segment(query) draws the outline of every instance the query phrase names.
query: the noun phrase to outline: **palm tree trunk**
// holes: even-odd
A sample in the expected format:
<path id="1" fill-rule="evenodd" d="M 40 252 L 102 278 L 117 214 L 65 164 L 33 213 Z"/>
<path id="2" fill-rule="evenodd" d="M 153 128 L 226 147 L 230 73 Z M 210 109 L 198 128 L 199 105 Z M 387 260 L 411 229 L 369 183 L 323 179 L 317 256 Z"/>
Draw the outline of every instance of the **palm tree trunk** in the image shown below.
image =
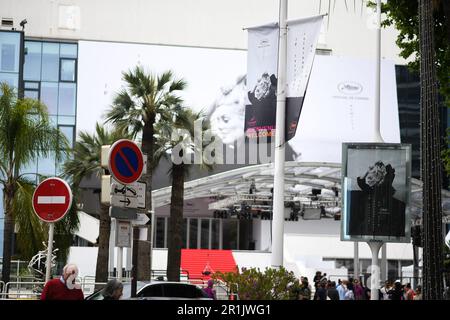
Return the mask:
<path id="1" fill-rule="evenodd" d="M 170 220 L 168 234 L 169 234 L 168 243 L 167 277 L 169 281 L 180 281 L 181 252 L 182 242 L 183 208 L 184 188 L 184 174 L 185 168 L 183 163 L 181 164 L 172 166 L 172 187 L 170 211 Z"/>
<path id="2" fill-rule="evenodd" d="M 111 227 L 111 219 L 109 215 L 109 206 L 101 204 L 100 211 L 99 237 L 98 246 L 98 251 L 96 269 L 96 282 L 107 282 L 108 278 L 109 252 L 109 246 Z"/>
<path id="3" fill-rule="evenodd" d="M 12 238 L 14 230 L 14 219 L 12 215 L 12 205 L 14 194 L 14 189 L 10 186 L 6 185 L 4 188 L 4 199 L 5 209 L 4 213 L 5 217 L 4 228 L 3 251 L 2 272 L 2 280 L 6 285 L 10 280 L 11 259 L 12 255 Z"/>
<path id="4" fill-rule="evenodd" d="M 146 212 L 152 210 L 152 176 L 153 164 L 152 159 L 154 148 L 154 129 L 155 115 L 152 115 L 145 124 L 143 129 L 142 140 L 142 149 L 143 153 L 147 155 L 146 174 L 142 176 L 140 180 L 146 182 L 147 186 L 145 194 L 146 206 Z M 139 270 L 139 275 L 145 278 L 150 279 L 151 275 L 151 269 L 152 263 L 150 255 L 151 250 L 150 249 L 148 255 L 143 255 L 145 256 L 140 259 L 144 259 L 149 262 L 148 272 L 145 270 Z M 147 239 L 151 242 L 151 225 L 148 225 L 147 234 Z"/>
<path id="5" fill-rule="evenodd" d="M 434 27 L 432 5 L 432 0 L 419 0 L 419 24 L 420 58 L 421 98 L 421 173 L 423 184 L 423 214 L 424 240 L 423 295 L 425 300 L 441 300 L 443 296 L 443 244 L 442 221 L 441 190 L 442 182 L 441 171 L 438 101 L 437 83 L 434 46 Z"/>

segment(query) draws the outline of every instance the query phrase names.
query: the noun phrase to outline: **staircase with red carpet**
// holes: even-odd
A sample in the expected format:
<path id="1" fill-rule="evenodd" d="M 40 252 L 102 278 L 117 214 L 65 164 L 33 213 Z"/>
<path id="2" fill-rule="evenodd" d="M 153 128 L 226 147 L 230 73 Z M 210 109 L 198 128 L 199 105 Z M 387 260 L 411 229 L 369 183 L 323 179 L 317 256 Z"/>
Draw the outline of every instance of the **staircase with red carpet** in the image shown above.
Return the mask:
<path id="1" fill-rule="evenodd" d="M 210 278 L 213 273 L 218 271 L 223 272 L 233 272 L 238 269 L 231 250 L 218 250 L 196 249 L 182 249 L 181 256 L 181 269 L 189 271 L 189 279 L 201 279 L 205 280 Z"/>

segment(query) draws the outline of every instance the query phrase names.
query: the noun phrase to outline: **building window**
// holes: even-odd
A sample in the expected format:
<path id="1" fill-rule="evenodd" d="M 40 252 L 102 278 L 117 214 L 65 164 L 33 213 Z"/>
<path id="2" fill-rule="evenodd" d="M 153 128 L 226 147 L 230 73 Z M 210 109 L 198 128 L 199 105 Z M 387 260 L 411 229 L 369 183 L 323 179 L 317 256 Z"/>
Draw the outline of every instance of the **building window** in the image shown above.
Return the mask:
<path id="1" fill-rule="evenodd" d="M 154 247 L 157 248 L 164 248 L 165 246 L 165 231 L 164 233 L 165 227 L 165 218 L 163 217 L 158 217 L 156 220 L 155 234 L 154 237 L 155 237 L 154 242 L 155 243 Z"/>
<path id="2" fill-rule="evenodd" d="M 75 116 L 76 108 L 76 83 L 59 83 L 58 110 L 58 114 L 61 115 L 71 116 Z"/>
<path id="3" fill-rule="evenodd" d="M 201 239 L 200 248 L 203 249 L 210 249 L 209 246 L 209 233 L 210 223 L 210 219 L 201 219 Z"/>
<path id="4" fill-rule="evenodd" d="M 238 248 L 238 223 L 239 221 L 235 219 L 223 219 L 223 249 L 228 250 L 237 250 Z"/>
<path id="5" fill-rule="evenodd" d="M 18 73 L 19 71 L 20 44 L 20 34 L 16 32 L 0 32 L 0 72 L 9 72 Z"/>
<path id="6" fill-rule="evenodd" d="M 10 86 L 16 89 L 20 88 L 19 79 L 19 73 L 22 72 L 20 65 L 21 58 L 21 48 L 23 33 L 15 31 L 0 31 L 0 83 L 5 82 Z"/>
<path id="7" fill-rule="evenodd" d="M 25 47 L 25 56 L 26 54 L 24 69 L 24 80 L 30 80 L 41 81 L 41 67 L 42 43 L 38 42 L 26 42 Z"/>
<path id="8" fill-rule="evenodd" d="M 189 248 L 192 249 L 197 249 L 198 247 L 198 219 L 194 218 L 190 218 L 192 219 L 189 219 Z"/>
<path id="9" fill-rule="evenodd" d="M 51 115 L 56 115 L 57 113 L 58 99 L 58 83 L 52 82 L 41 82 L 41 89 L 40 94 L 41 102 L 45 104 L 47 106 L 48 112 Z"/>
<path id="10" fill-rule="evenodd" d="M 76 60 L 74 59 L 61 58 L 60 61 L 60 81 L 65 82 L 75 82 L 76 80 Z"/>
<path id="11" fill-rule="evenodd" d="M 64 134 L 68 141 L 70 149 L 74 147 L 75 133 L 75 127 L 73 126 L 65 126 L 59 125 L 58 127 L 60 131 Z"/>
<path id="12" fill-rule="evenodd" d="M 41 81 L 51 81 L 58 82 L 59 78 L 59 43 L 43 43 L 42 52 L 42 72 Z"/>

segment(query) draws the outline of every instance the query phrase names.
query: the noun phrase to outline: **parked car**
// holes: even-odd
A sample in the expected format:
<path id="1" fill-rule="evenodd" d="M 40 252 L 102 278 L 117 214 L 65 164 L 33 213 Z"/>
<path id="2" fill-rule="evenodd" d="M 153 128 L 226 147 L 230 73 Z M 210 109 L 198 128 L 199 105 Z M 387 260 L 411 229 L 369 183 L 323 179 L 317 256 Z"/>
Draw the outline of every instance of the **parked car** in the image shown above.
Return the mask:
<path id="1" fill-rule="evenodd" d="M 139 300 L 156 299 L 181 299 L 210 300 L 200 287 L 188 283 L 157 281 L 159 282 L 144 282 L 138 281 L 137 286 L 137 298 L 131 298 L 131 283 L 123 283 L 123 293 L 122 300 L 135 299 Z M 84 299 L 88 300 L 103 300 L 103 289 L 100 289 Z"/>

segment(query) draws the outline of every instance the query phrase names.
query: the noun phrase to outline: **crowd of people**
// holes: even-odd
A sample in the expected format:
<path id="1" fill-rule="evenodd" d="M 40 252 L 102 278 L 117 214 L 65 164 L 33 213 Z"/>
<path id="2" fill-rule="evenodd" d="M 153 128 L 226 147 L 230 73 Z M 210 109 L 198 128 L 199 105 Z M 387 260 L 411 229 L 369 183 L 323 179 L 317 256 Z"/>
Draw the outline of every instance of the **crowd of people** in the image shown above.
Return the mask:
<path id="1" fill-rule="evenodd" d="M 338 279 L 338 283 L 335 282 L 328 279 L 326 273 L 322 274 L 319 270 L 313 278 L 314 294 L 313 296 L 313 289 L 307 277 L 301 277 L 300 280 L 301 284 L 298 290 L 298 300 L 371 300 L 371 289 L 366 286 L 357 279 L 350 278 L 347 280 Z M 387 281 L 384 284 L 379 290 L 379 300 L 422 300 L 422 289 L 420 285 L 413 289 L 410 283 L 402 284 L 400 280 L 396 280 L 395 282 Z"/>

